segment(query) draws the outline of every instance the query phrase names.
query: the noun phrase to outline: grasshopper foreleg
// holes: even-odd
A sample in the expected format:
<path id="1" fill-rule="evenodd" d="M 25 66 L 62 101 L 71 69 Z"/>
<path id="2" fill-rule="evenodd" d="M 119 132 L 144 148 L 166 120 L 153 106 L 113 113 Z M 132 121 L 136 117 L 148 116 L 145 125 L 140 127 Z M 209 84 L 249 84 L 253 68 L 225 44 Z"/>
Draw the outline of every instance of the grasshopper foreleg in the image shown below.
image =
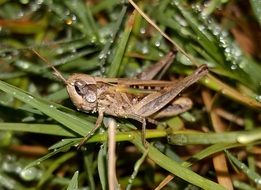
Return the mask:
<path id="1" fill-rule="evenodd" d="M 89 138 L 93 136 L 93 135 L 99 128 L 100 127 L 104 117 L 104 113 L 102 112 L 98 112 L 98 117 L 95 124 L 94 128 L 89 132 L 88 133 L 81 141 L 79 145 L 77 146 L 80 147 L 89 139 Z"/>

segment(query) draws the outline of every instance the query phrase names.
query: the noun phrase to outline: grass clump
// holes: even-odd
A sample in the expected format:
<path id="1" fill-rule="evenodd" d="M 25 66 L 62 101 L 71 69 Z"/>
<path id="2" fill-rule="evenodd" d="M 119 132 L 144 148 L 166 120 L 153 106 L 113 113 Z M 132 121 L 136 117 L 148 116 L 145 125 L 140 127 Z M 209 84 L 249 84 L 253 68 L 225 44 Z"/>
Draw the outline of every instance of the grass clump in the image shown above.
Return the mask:
<path id="1" fill-rule="evenodd" d="M 0 185 L 1 189 L 108 189 L 113 182 L 116 187 L 123 189 L 159 189 L 164 186 L 169 189 L 259 189 L 261 183 L 259 158 L 261 133 L 260 128 L 261 89 L 260 44 L 260 17 L 258 13 L 261 8 L 259 1 L 193 1 L 166 0 L 160 1 L 138 1 L 135 9 L 129 2 L 111 1 L 58 1 L 54 0 L 38 1 L 5 1 L 0 1 L 0 80 L 0 126 L 1 150 Z M 112 118 L 106 114 L 101 130 L 90 139 L 80 148 L 75 147 L 94 126 L 98 115 L 77 111 L 70 101 L 64 85 L 53 73 L 46 63 L 37 57 L 32 50 L 36 50 L 61 72 L 65 78 L 74 73 L 83 73 L 95 76 L 131 78 L 160 59 L 175 47 L 178 51 L 176 58 L 163 78 L 168 80 L 190 74 L 198 65 L 207 64 L 210 70 L 209 74 L 197 84 L 182 93 L 193 101 L 194 105 L 192 109 L 178 116 L 161 119 L 157 125 L 147 125 L 146 138 L 150 143 L 146 149 L 141 142 L 141 125 L 130 119 L 114 118 L 117 128 L 116 139 L 116 174 L 117 182 L 109 180 L 107 158 L 113 156 L 106 150 L 111 147 L 107 142 L 108 138 L 106 122 Z M 144 19 L 143 12 L 149 17 Z"/>

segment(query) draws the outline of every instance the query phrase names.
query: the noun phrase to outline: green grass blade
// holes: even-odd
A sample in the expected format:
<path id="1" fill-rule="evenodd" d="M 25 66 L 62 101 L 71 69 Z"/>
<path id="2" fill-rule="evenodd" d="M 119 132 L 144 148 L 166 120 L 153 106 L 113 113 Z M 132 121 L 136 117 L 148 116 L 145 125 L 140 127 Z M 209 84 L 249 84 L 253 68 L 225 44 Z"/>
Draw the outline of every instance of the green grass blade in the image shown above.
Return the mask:
<path id="1" fill-rule="evenodd" d="M 260 140 L 261 138 L 261 129 L 254 129 L 256 130 L 244 131 L 229 132 L 217 133 L 204 133 L 189 131 L 179 131 L 175 134 L 174 135 L 170 135 L 168 139 L 170 143 L 179 145 L 198 144 L 206 144 L 227 143 L 240 143 L 244 144 L 249 143 L 253 141 Z"/>
<path id="2" fill-rule="evenodd" d="M 59 122 L 65 126 L 70 130 L 82 136 L 86 135 L 88 131 L 90 131 L 94 125 L 91 123 L 78 117 L 68 113 L 58 110 L 52 103 L 45 100 L 41 98 L 32 96 L 32 95 L 20 89 L 2 81 L 0 81 L 0 90 L 1 90 L 15 97 L 23 102 L 24 102 L 35 108 L 54 119 Z"/>
<path id="3" fill-rule="evenodd" d="M 251 4 L 256 17 L 260 25 L 261 25 L 261 1 L 259 0 L 250 0 L 250 2 Z"/>
<path id="4" fill-rule="evenodd" d="M 78 176 L 79 172 L 77 171 L 76 171 L 73 176 L 68 186 L 67 190 L 78 190 Z"/>
<path id="5" fill-rule="evenodd" d="M 127 10 L 127 6 L 123 6 L 121 12 L 117 21 L 114 25 L 112 33 L 110 36 L 110 37 L 109 41 L 108 39 L 103 49 L 99 55 L 99 64 L 101 68 L 103 68 L 105 64 L 108 57 L 107 55 L 109 55 L 111 46 L 112 46 L 119 31 L 125 16 Z"/>
<path id="6" fill-rule="evenodd" d="M 68 152 L 70 153 L 66 153 L 61 156 L 57 159 L 52 162 L 53 163 L 49 165 L 49 167 L 42 176 L 40 182 L 39 180 L 37 187 L 38 185 L 38 188 L 42 186 L 52 175 L 53 172 L 62 164 L 73 157 L 74 156 L 77 154 L 74 152 Z"/>
<path id="7" fill-rule="evenodd" d="M 92 39 L 98 40 L 99 39 L 98 30 L 91 13 L 89 8 L 87 4 L 86 4 L 82 1 L 76 1 L 66 0 L 64 2 L 69 9 L 79 18 L 83 26 L 81 27 L 81 31 L 87 35 Z"/>
<path id="8" fill-rule="evenodd" d="M 125 30 L 120 39 L 119 45 L 118 45 L 114 56 L 111 64 L 108 71 L 107 76 L 110 77 L 116 77 L 119 71 L 121 64 L 122 61 L 124 56 L 125 50 L 127 46 L 127 43 L 128 41 L 132 30 L 134 18 L 135 16 L 135 11 L 129 18 L 126 25 Z"/>
<path id="9" fill-rule="evenodd" d="M 230 161 L 246 175 L 254 182 L 256 183 L 256 185 L 260 186 L 261 184 L 261 177 L 258 173 L 253 170 L 252 170 L 246 165 L 242 162 L 240 161 L 228 151 L 226 151 L 226 154 Z"/>
<path id="10" fill-rule="evenodd" d="M 101 184 L 102 189 L 105 190 L 106 190 L 108 185 L 107 180 L 107 166 L 106 162 L 107 158 L 106 159 L 107 155 L 107 143 L 104 143 L 100 148 L 98 155 L 98 171 Z"/>
<path id="11" fill-rule="evenodd" d="M 21 132 L 27 132 L 41 134 L 55 135 L 59 136 L 74 137 L 76 136 L 76 134 L 70 130 L 67 129 L 60 125 L 50 124 L 42 124 L 24 123 L 0 123 L 0 130 L 14 131 Z"/>
<path id="12" fill-rule="evenodd" d="M 205 178 L 204 178 L 185 167 L 183 166 L 179 163 L 173 160 L 166 156 L 154 147 L 152 145 L 148 145 L 147 149 L 146 150 L 142 144 L 141 139 L 139 135 L 136 135 L 133 141 L 130 141 L 135 144 L 140 151 L 143 152 L 148 151 L 148 157 L 161 167 L 165 169 L 175 175 L 190 183 L 191 183 L 201 188 L 208 190 L 214 190 L 212 189 L 219 190 L 224 190 L 226 189 L 222 186 Z"/>
<path id="13" fill-rule="evenodd" d="M 94 151 L 93 153 L 87 152 L 89 153 L 85 153 L 84 158 L 84 163 L 85 171 L 86 171 L 89 184 L 90 190 L 94 190 L 96 189 L 95 186 L 95 182 L 94 175 L 95 171 L 93 171 L 93 166 L 96 158 L 94 158 Z"/>

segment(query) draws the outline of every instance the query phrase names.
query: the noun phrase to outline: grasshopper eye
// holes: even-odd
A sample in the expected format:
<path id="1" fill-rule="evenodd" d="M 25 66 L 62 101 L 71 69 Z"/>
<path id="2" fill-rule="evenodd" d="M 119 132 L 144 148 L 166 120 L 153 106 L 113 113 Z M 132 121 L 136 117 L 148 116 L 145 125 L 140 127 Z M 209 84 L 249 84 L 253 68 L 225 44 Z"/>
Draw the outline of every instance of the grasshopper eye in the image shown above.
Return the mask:
<path id="1" fill-rule="evenodd" d="M 96 93 L 96 86 L 92 84 L 88 84 L 83 81 L 76 81 L 74 84 L 75 90 L 77 93 L 79 95 L 84 98 L 87 102 L 91 103 L 95 102 L 97 98 Z"/>

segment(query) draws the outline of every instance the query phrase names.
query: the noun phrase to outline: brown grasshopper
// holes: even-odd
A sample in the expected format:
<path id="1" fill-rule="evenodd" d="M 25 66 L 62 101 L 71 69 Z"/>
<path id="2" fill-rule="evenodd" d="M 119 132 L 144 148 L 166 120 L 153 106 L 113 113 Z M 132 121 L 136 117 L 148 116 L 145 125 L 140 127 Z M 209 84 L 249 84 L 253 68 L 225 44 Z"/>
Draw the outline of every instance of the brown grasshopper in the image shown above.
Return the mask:
<path id="1" fill-rule="evenodd" d="M 144 136 L 145 132 L 146 120 L 150 121 L 154 121 L 155 118 L 164 117 L 179 114 L 191 108 L 192 104 L 191 99 L 177 98 L 177 97 L 183 90 L 199 80 L 208 73 L 208 69 L 206 65 L 202 65 L 195 70 L 193 74 L 188 76 L 177 82 L 154 80 L 150 80 L 161 70 L 165 70 L 172 62 L 175 56 L 174 52 L 170 52 L 163 60 L 157 63 L 154 67 L 150 68 L 145 72 L 138 75 L 139 79 L 109 78 L 96 77 L 84 74 L 73 74 L 67 80 L 51 65 L 57 76 L 63 80 L 66 85 L 67 91 L 71 100 L 78 110 L 85 112 L 98 112 L 98 116 L 95 127 L 89 132 L 82 142 L 81 145 L 90 137 L 91 137 L 101 124 L 104 114 L 117 117 L 130 118 L 138 121 L 142 123 L 142 127 L 143 141 L 145 138 Z M 34 52 L 44 60 L 46 60 L 35 51 Z"/>

